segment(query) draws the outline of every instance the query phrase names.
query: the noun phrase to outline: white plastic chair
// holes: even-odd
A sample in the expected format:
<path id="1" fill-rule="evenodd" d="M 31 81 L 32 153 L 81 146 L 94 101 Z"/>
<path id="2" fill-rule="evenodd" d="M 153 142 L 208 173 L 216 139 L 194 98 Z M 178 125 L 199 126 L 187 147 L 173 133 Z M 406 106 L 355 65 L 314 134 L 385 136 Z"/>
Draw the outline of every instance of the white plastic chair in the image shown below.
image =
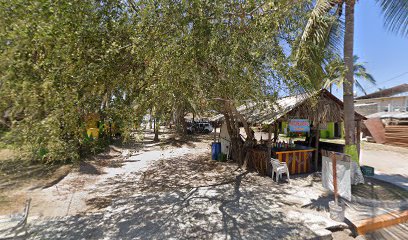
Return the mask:
<path id="1" fill-rule="evenodd" d="M 290 182 L 290 177 L 288 168 L 285 162 L 281 163 L 278 159 L 271 158 L 272 170 L 272 178 L 273 180 L 275 174 L 276 178 L 276 182 L 278 182 L 280 177 L 281 178 L 282 178 L 282 174 L 284 173 L 288 174 L 287 175 L 288 182 Z"/>

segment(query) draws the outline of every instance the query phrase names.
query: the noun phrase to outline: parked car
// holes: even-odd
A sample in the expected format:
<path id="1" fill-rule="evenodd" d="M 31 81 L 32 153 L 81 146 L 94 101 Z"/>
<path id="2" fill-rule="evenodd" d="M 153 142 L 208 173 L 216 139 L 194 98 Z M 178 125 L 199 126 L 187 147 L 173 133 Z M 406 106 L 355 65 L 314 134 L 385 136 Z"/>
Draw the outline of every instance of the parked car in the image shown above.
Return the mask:
<path id="1" fill-rule="evenodd" d="M 192 123 L 188 123 L 187 128 L 187 133 L 189 134 L 198 133 L 202 133 L 207 134 L 213 131 L 213 127 L 212 127 L 211 123 L 207 122 L 194 122 Z"/>
<path id="2" fill-rule="evenodd" d="M 198 127 L 198 132 L 207 134 L 213 131 L 213 129 L 212 125 L 208 122 L 201 122 L 197 124 L 196 125 L 197 129 Z"/>

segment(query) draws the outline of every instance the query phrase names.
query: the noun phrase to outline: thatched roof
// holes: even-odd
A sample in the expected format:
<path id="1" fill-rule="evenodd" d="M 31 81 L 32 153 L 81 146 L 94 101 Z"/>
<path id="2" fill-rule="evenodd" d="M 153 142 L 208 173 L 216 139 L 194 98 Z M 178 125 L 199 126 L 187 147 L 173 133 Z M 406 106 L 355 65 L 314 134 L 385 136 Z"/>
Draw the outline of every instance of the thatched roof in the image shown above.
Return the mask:
<path id="1" fill-rule="evenodd" d="M 270 124 L 276 121 L 284 121 L 295 118 L 308 119 L 315 122 L 318 121 L 323 123 L 326 122 L 338 122 L 343 121 L 343 110 L 344 106 L 342 101 L 337 98 L 325 89 L 319 91 L 312 94 L 305 93 L 287 97 L 280 99 L 274 103 L 271 103 L 267 101 L 259 103 L 251 102 L 241 106 L 237 109 L 247 120 L 249 122 L 253 124 Z M 221 114 L 212 118 L 211 121 L 219 121 L 223 120 L 223 115 Z M 355 113 L 356 120 L 366 119 L 365 117 L 357 113 Z"/>

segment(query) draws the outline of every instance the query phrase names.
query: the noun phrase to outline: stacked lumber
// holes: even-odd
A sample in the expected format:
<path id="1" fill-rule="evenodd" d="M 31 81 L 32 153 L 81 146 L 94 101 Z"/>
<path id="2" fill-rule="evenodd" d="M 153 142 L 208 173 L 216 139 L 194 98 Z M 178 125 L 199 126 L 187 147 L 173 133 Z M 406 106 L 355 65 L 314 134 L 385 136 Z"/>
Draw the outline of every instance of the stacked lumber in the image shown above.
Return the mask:
<path id="1" fill-rule="evenodd" d="M 395 145 L 397 146 L 408 147 L 408 125 L 390 125 L 385 127 L 385 135 L 387 144 Z"/>

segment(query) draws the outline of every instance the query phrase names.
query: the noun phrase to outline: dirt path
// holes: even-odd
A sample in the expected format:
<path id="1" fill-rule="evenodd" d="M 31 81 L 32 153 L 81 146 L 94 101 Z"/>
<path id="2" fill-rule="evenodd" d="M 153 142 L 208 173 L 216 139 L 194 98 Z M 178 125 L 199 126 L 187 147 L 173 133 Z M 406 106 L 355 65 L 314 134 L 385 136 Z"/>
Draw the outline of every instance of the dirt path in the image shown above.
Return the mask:
<path id="1" fill-rule="evenodd" d="M 47 239 L 52 237 L 67 239 L 91 238 L 96 239 L 189 239 L 193 238 L 210 239 L 244 239 L 248 238 L 257 239 L 273 238 L 286 239 L 310 238 L 318 236 L 323 232 L 330 234 L 332 233 L 324 228 L 336 228 L 345 226 L 329 219 L 324 207 L 328 198 L 324 197 L 320 182 L 312 176 L 294 177 L 291 183 L 275 183 L 269 178 L 261 177 L 256 173 L 245 172 L 232 163 L 222 163 L 211 161 L 207 148 L 201 153 L 182 148 L 177 151 L 168 150 L 163 153 L 169 158 L 162 158 L 156 161 L 152 160 L 144 171 L 132 171 L 114 175 L 95 184 L 90 194 L 94 197 L 87 203 L 95 210 L 81 214 L 55 218 L 43 218 L 31 222 L 29 239 Z M 152 159 L 156 156 L 153 151 L 145 155 L 141 154 L 134 158 Z M 184 154 L 188 150 L 191 154 Z"/>
<path id="2" fill-rule="evenodd" d="M 184 147 L 175 149 L 159 150 L 144 152 L 143 151 L 125 158 L 121 166 L 114 168 L 105 167 L 97 170 L 89 170 L 89 168 L 96 168 L 90 164 L 84 168 L 88 168 L 86 173 L 79 170 L 72 172 L 57 184 L 45 189 L 37 189 L 26 192 L 27 196 L 32 198 L 32 208 L 30 213 L 31 217 L 39 216 L 44 217 L 51 217 L 73 215 L 88 211 L 87 200 L 97 197 L 93 194 L 97 187 L 107 184 L 110 179 L 118 176 L 122 176 L 126 178 L 128 174 L 142 171 L 154 161 L 158 161 L 164 158 L 178 157 L 191 152 L 201 153 L 207 149 L 200 149 L 196 150 L 191 148 Z"/>
<path id="3" fill-rule="evenodd" d="M 290 184 L 283 182 L 277 184 L 269 178 L 262 177 L 255 173 L 246 172 L 233 163 L 221 163 L 210 160 L 210 148 L 211 136 L 190 143 L 174 140 L 164 140 L 160 143 L 154 143 L 149 140 L 138 151 L 134 148 L 128 148 L 107 156 L 99 156 L 94 160 L 83 163 L 54 186 L 44 189 L 35 189 L 21 193 L 33 198 L 29 220 L 28 239 L 48 239 L 52 238 L 71 239 L 163 239 L 171 238 L 184 239 L 198 238 L 215 239 L 278 239 L 299 239 L 331 236 L 335 239 L 351 239 L 349 231 L 331 232 L 348 226 L 330 220 L 327 207 L 333 196 L 327 196 L 321 185 L 321 179 L 314 175 L 306 175 L 294 176 Z"/>
<path id="4" fill-rule="evenodd" d="M 0 215 L 8 215 L 21 212 L 24 206 L 26 199 L 31 198 L 31 203 L 30 218 L 35 219 L 39 217 L 52 217 L 72 215 L 88 211 L 87 200 L 94 198 L 92 193 L 97 185 L 101 185 L 109 179 L 118 175 L 127 175 L 132 172 L 143 171 L 151 162 L 165 158 L 180 156 L 189 153 L 209 151 L 209 136 L 199 137 L 192 143 L 177 140 L 172 137 L 171 133 L 164 133 L 161 135 L 162 141 L 158 142 L 152 142 L 153 136 L 150 132 L 146 132 L 142 141 L 137 144 L 120 148 L 116 147 L 112 147 L 110 151 L 99 155 L 93 159 L 80 163 L 79 166 L 73 166 L 71 171 L 71 166 L 63 166 L 53 172 L 52 176 L 41 179 L 36 178 L 35 176 L 19 177 L 17 171 L 15 176 L 10 176 L 13 179 L 3 184 L 9 184 L 13 183 L 13 186 L 4 188 L 0 194 Z"/>

